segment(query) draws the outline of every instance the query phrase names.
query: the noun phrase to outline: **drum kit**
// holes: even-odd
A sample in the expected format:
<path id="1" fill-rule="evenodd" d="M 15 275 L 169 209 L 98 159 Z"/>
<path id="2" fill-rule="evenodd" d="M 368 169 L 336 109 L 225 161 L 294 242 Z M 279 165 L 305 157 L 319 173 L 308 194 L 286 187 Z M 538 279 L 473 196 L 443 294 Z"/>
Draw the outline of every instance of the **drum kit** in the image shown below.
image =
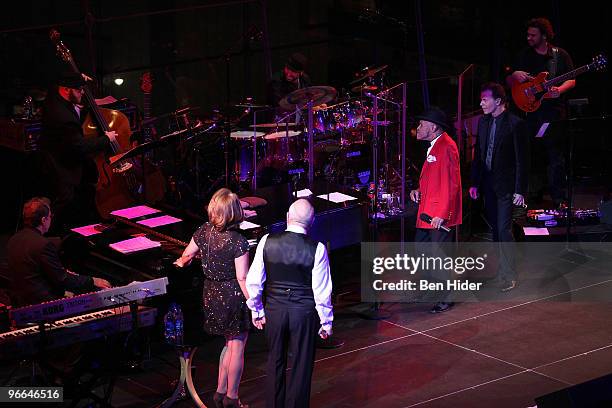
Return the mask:
<path id="1" fill-rule="evenodd" d="M 245 125 L 231 132 L 235 155 L 234 178 L 243 184 L 262 186 L 304 177 L 312 164 L 315 177 L 325 177 L 334 183 L 354 187 L 367 185 L 371 171 L 371 140 L 374 125 L 390 127 L 394 122 L 386 120 L 374 120 L 378 117 L 373 110 L 370 93 L 382 88 L 382 80 L 376 76 L 383 74 L 386 65 L 359 73 L 358 77 L 350 83 L 352 93 L 339 97 L 336 89 L 330 86 L 313 86 L 296 90 L 287 95 L 280 101 L 279 106 L 285 115 L 274 122 Z M 312 131 L 314 148 L 310 156 L 308 146 L 308 104 L 312 107 Z M 261 110 L 274 109 L 268 106 L 242 104 L 237 106 Z"/>
<path id="2" fill-rule="evenodd" d="M 194 184 L 193 178 L 197 178 L 195 190 L 202 196 L 202 188 L 210 190 L 223 183 L 226 168 L 230 169 L 230 181 L 234 188 L 252 188 L 299 179 L 305 180 L 311 165 L 315 177 L 326 177 L 330 182 L 351 187 L 366 187 L 371 180 L 372 156 L 372 135 L 374 126 L 389 128 L 396 122 L 381 119 L 381 109 L 374 113 L 371 94 L 383 88 L 383 76 L 386 66 L 361 71 L 349 84 L 352 93 L 340 96 L 335 88 L 330 86 L 314 86 L 298 89 L 285 96 L 276 108 L 265 105 L 255 104 L 250 98 L 245 102 L 233 106 L 241 110 L 238 120 L 224 117 L 217 112 L 208 120 L 197 120 L 192 115 L 196 109 L 187 107 L 148 121 L 145 126 L 166 116 L 169 133 L 156 139 L 163 142 L 178 140 L 180 145 L 189 142 L 187 147 L 179 150 L 179 157 L 174 159 L 177 166 L 189 168 L 174 172 L 175 176 L 187 184 Z M 257 123 L 257 117 L 268 117 L 270 110 L 276 113 L 276 120 Z M 312 129 L 308 129 L 308 108 L 312 109 Z M 224 152 L 229 152 L 229 166 L 225 162 Z M 309 133 L 312 137 L 313 146 L 309 149 Z"/>

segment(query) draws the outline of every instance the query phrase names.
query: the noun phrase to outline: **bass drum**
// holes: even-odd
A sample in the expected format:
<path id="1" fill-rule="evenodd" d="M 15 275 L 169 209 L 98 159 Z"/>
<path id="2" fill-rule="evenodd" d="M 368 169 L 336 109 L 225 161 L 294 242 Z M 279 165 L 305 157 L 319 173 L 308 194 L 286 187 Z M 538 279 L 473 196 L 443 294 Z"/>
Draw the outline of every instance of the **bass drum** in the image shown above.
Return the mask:
<path id="1" fill-rule="evenodd" d="M 371 178 L 372 157 L 371 146 L 369 143 L 354 143 L 347 145 L 341 146 L 332 165 L 331 169 L 338 184 L 351 187 L 355 186 L 366 187 Z"/>
<path id="2" fill-rule="evenodd" d="M 340 142 L 334 139 L 327 139 L 315 143 L 314 148 L 314 157 L 312 161 L 314 166 L 314 173 L 315 177 L 322 177 L 320 176 L 330 177 L 333 172 L 332 166 L 336 160 L 341 148 Z"/>

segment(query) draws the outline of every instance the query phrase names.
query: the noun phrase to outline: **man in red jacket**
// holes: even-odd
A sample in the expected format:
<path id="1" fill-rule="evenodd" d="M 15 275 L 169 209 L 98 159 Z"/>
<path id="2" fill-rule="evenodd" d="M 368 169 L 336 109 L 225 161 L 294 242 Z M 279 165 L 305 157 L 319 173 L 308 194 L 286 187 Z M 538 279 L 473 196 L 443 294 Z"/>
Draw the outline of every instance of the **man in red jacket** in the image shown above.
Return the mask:
<path id="1" fill-rule="evenodd" d="M 410 198 L 419 205 L 416 224 L 415 242 L 452 242 L 454 234 L 454 227 L 462 223 L 462 195 L 459 156 L 457 147 L 454 141 L 445 131 L 448 127 L 447 115 L 441 110 L 433 107 L 424 112 L 421 116 L 417 116 L 419 123 L 417 130 L 417 139 L 430 143 L 420 177 L 418 190 L 411 190 Z M 443 301 L 438 302 L 430 312 L 435 313 L 443 312 L 451 308 L 454 304 L 448 300 L 448 296 L 443 296 Z M 430 219 L 429 223 L 422 218 Z"/>

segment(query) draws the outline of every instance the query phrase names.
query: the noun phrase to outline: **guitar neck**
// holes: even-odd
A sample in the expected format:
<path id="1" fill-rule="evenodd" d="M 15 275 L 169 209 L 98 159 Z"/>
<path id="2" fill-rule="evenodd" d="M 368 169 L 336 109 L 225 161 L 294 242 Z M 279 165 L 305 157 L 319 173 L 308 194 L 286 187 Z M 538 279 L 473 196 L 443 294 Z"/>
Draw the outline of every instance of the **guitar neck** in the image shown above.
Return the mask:
<path id="1" fill-rule="evenodd" d="M 566 81 L 572 79 L 581 74 L 590 70 L 590 64 L 588 64 L 556 77 L 543 83 L 543 87 L 547 89 L 551 87 Z"/>

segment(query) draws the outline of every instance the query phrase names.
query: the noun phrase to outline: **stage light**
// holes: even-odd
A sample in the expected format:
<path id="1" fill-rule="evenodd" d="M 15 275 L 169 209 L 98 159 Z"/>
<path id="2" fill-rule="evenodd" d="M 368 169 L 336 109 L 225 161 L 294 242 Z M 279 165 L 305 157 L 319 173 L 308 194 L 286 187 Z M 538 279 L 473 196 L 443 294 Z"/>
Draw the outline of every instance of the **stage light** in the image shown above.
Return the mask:
<path id="1" fill-rule="evenodd" d="M 123 78 L 116 78 L 115 77 L 114 82 L 117 86 L 121 86 L 124 82 Z"/>

